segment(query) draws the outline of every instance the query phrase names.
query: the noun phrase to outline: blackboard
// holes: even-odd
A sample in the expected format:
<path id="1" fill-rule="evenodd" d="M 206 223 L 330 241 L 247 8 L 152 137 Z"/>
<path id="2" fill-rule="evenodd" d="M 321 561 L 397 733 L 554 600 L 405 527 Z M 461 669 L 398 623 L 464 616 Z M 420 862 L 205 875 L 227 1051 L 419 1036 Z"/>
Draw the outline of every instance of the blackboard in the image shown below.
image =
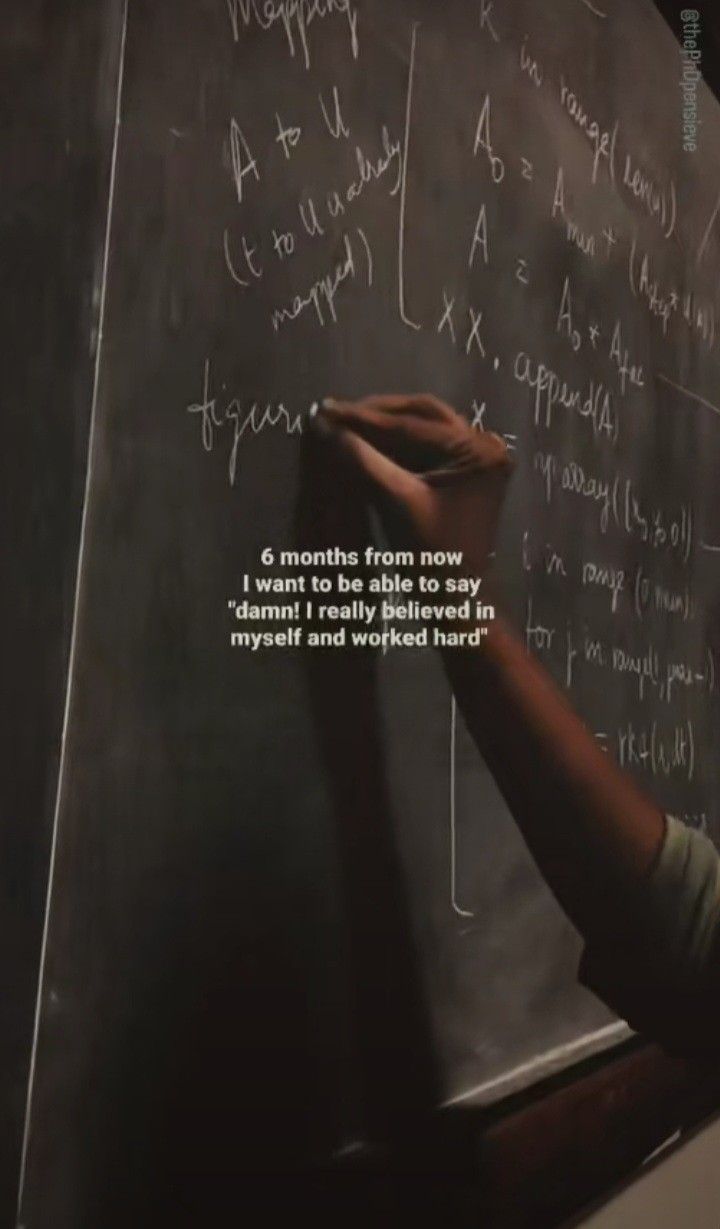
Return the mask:
<path id="1" fill-rule="evenodd" d="M 295 5 L 182 0 L 172 5 L 128 6 L 103 326 L 50 910 L 23 1179 L 25 1225 L 119 1224 L 194 1175 L 288 1169 L 343 1156 L 432 1105 L 491 1101 L 628 1034 L 575 979 L 580 942 L 554 903 L 458 720 L 438 663 L 430 654 L 329 655 L 231 650 L 227 604 L 265 546 L 280 550 L 297 540 L 298 519 L 318 536 L 360 542 L 366 529 L 341 473 L 319 469 L 308 451 L 304 413 L 317 396 L 428 388 L 506 439 L 518 463 L 498 542 L 496 569 L 514 624 L 570 694 L 597 737 L 675 813 L 717 835 L 717 683 L 712 631 L 718 588 L 717 400 L 718 110 L 702 86 L 700 152 L 682 151 L 678 45 L 649 2 L 554 0 L 552 4 L 345 0 Z"/>

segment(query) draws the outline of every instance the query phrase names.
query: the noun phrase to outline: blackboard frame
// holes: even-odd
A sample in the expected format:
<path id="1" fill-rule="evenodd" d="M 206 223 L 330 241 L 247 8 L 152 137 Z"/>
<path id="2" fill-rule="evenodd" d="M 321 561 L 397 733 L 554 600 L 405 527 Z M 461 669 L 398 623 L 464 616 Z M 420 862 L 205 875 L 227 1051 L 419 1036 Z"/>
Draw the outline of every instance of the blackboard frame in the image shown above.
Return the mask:
<path id="1" fill-rule="evenodd" d="M 590 1204 L 606 1201 L 619 1186 L 638 1176 L 641 1168 L 665 1157 L 668 1150 L 701 1126 L 720 1109 L 720 1065 L 671 1057 L 656 1046 L 634 1039 L 612 1054 L 563 1073 L 562 1077 L 498 1107 L 492 1121 L 484 1126 L 478 1142 L 481 1165 L 481 1196 L 487 1208 L 485 1224 L 503 1229 L 554 1227 L 587 1212 Z"/>
<path id="2" fill-rule="evenodd" d="M 337 1171 L 314 1176 L 315 1189 L 323 1187 L 323 1209 L 335 1195 L 343 1212 L 357 1206 L 381 1218 L 388 1214 L 427 1217 L 422 1223 L 444 1223 L 493 1229 L 556 1229 L 580 1226 L 592 1209 L 607 1202 L 620 1189 L 666 1159 L 670 1150 L 685 1142 L 720 1111 L 720 1066 L 672 1057 L 638 1038 L 576 1065 L 489 1108 L 457 1107 L 439 1115 L 385 1149 L 349 1158 Z"/>

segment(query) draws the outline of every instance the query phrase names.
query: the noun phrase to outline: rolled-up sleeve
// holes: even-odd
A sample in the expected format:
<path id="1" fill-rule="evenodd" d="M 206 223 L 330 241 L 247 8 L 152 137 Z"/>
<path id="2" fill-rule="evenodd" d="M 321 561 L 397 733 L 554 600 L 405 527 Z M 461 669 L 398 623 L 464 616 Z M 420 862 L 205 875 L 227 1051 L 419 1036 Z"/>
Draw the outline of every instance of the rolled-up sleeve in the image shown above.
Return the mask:
<path id="1" fill-rule="evenodd" d="M 637 907 L 625 930 L 615 928 L 616 939 L 586 947 L 580 966 L 580 980 L 639 1032 L 684 1055 L 720 1053 L 720 857 L 711 841 L 702 833 L 688 827 L 672 816 L 667 816 L 665 837 L 658 862 L 639 893 Z"/>

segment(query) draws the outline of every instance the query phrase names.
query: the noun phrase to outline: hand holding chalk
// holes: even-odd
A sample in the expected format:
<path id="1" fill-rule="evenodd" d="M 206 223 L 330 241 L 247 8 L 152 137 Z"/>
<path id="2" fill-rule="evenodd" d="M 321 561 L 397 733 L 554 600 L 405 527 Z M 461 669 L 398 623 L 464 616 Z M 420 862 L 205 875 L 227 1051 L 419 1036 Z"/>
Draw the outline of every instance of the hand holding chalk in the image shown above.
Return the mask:
<path id="1" fill-rule="evenodd" d="M 455 410 L 430 395 L 396 396 L 385 395 L 348 403 L 326 398 L 311 417 L 330 430 L 345 458 L 365 477 L 391 538 L 399 536 L 424 549 L 463 551 L 466 570 L 481 576 L 491 551 L 512 465 L 504 442 L 496 434 L 474 430 Z"/>

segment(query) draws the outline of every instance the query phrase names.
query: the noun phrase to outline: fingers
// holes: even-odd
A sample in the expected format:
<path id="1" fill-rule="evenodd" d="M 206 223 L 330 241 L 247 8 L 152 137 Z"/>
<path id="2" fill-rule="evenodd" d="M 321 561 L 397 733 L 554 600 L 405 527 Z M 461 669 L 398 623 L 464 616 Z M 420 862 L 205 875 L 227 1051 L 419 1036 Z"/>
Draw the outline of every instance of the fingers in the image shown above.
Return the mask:
<path id="1" fill-rule="evenodd" d="M 449 542 L 461 549 L 469 565 L 480 575 L 490 550 L 511 467 L 506 443 L 493 433 L 474 430 L 460 415 L 434 398 L 382 396 L 354 402 L 326 400 L 314 420 L 317 430 L 326 435 L 369 485 L 371 497 L 395 524 L 394 534 L 442 548 Z"/>
<path id="2" fill-rule="evenodd" d="M 431 485 L 445 485 L 459 476 L 480 473 L 510 476 L 514 469 L 514 464 L 505 441 L 496 433 L 484 431 L 478 432 L 468 427 L 463 435 L 456 439 L 453 447 L 449 452 L 449 462 L 445 465 L 439 465 L 421 475 Z"/>
<path id="3" fill-rule="evenodd" d="M 321 405 L 322 420 L 334 426 L 351 430 L 396 462 L 418 475 L 442 481 L 456 472 L 510 466 L 507 448 L 504 441 L 493 433 L 473 430 L 463 417 L 444 403 L 429 395 L 400 396 L 396 395 L 382 395 L 351 401 L 327 399 Z"/>
<path id="4" fill-rule="evenodd" d="M 458 429 L 465 430 L 461 420 L 447 407 L 440 409 L 431 397 L 419 408 L 416 399 L 376 397 L 354 402 L 324 401 L 320 411 L 324 421 L 332 426 L 352 431 L 400 465 L 418 474 L 443 463 Z"/>

